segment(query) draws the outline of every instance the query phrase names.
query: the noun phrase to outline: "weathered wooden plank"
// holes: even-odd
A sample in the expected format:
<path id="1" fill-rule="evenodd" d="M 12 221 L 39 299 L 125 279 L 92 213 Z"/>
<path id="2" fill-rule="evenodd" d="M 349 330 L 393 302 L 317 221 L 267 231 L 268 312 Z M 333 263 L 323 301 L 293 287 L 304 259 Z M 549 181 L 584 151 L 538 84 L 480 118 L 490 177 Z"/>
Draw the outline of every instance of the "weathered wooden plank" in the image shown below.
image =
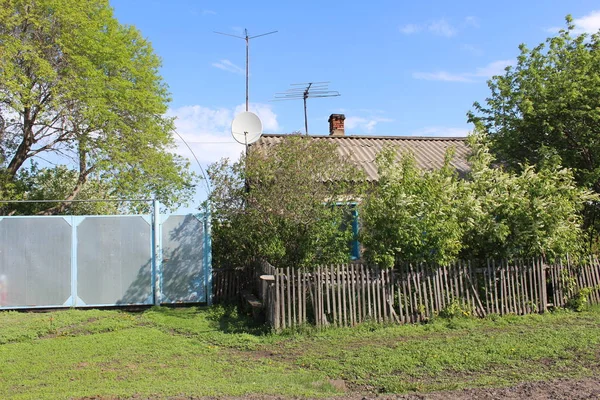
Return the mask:
<path id="1" fill-rule="evenodd" d="M 434 275 L 436 283 L 436 295 L 438 299 L 438 303 L 439 303 L 437 311 L 440 312 L 446 305 L 443 287 L 442 276 L 442 272 L 441 268 L 437 265 L 433 265 L 432 267 L 434 268 L 435 275 Z"/>
<path id="2" fill-rule="evenodd" d="M 457 289 L 457 293 L 458 293 L 457 297 L 461 303 L 465 303 L 466 299 L 466 292 L 464 289 L 464 285 L 463 278 L 465 271 L 465 263 L 462 261 L 458 261 L 457 264 L 456 273 Z"/>
<path id="3" fill-rule="evenodd" d="M 512 303 L 513 309 L 515 314 L 519 315 L 520 313 L 519 305 L 518 301 L 517 288 L 518 283 L 517 279 L 517 275 L 514 261 L 512 261 L 509 267 L 510 268 L 511 282 L 511 289 Z"/>
<path id="4" fill-rule="evenodd" d="M 529 314 L 530 312 L 527 301 L 527 294 L 526 271 L 526 267 L 524 266 L 523 259 L 519 259 L 518 261 L 520 281 L 521 305 L 524 314 Z"/>
<path id="5" fill-rule="evenodd" d="M 347 309 L 346 292 L 346 288 L 345 265 L 341 265 L 340 273 L 341 277 L 342 295 L 342 317 L 343 325 L 347 327 Z"/>
<path id="6" fill-rule="evenodd" d="M 487 308 L 487 313 L 495 313 L 494 308 L 492 282 L 490 263 L 490 259 L 486 259 L 485 281 L 485 288 Z"/>
<path id="7" fill-rule="evenodd" d="M 277 330 L 281 329 L 280 318 L 280 289 L 279 291 L 280 283 L 280 275 L 279 271 L 275 271 L 275 283 L 274 287 L 275 295 L 275 309 L 274 322 L 275 320 L 274 328 Z"/>
<path id="8" fill-rule="evenodd" d="M 500 270 L 500 289 L 502 305 L 502 311 L 503 309 L 502 315 L 506 315 L 506 314 L 510 313 L 508 298 L 507 281 L 505 264 L 505 260 L 502 260 Z"/>
<path id="9" fill-rule="evenodd" d="M 541 265 L 540 271 L 541 275 L 540 280 L 541 278 L 541 288 L 542 304 L 542 308 L 543 312 L 547 311 L 547 295 L 546 274 L 546 268 L 545 261 L 541 258 L 540 257 L 539 261 Z"/>
<path id="10" fill-rule="evenodd" d="M 416 307 L 413 294 L 412 283 L 412 264 L 407 264 L 406 277 L 407 275 L 406 284 L 407 294 L 409 310 L 410 322 L 415 322 L 415 311 Z"/>
<path id="11" fill-rule="evenodd" d="M 452 300 L 450 294 L 450 290 L 448 287 L 448 272 L 445 265 L 442 265 L 440 268 L 442 272 L 442 285 L 443 283 L 442 289 L 444 292 L 444 297 L 446 300 L 446 305 L 452 304 Z"/>
<path id="12" fill-rule="evenodd" d="M 422 294 L 422 312 L 423 310 L 422 317 L 424 319 L 429 319 L 429 305 L 427 288 L 426 279 L 426 275 L 424 274 L 423 263 L 418 263 L 417 265 L 418 281 L 420 285 L 419 287 Z"/>
<path id="13" fill-rule="evenodd" d="M 498 294 L 499 288 L 498 275 L 498 269 L 495 260 L 492 260 L 492 265 L 493 287 L 494 297 L 495 309 L 497 314 L 500 315 L 502 314 L 501 308 L 502 308 L 500 303 L 499 300 Z"/>
<path id="14" fill-rule="evenodd" d="M 435 295 L 433 291 L 432 277 L 430 269 L 426 263 L 422 263 L 422 269 L 425 279 L 428 297 L 428 308 L 427 312 L 428 318 L 433 318 L 435 310 Z"/>
<path id="15" fill-rule="evenodd" d="M 376 301 L 376 306 L 377 310 L 376 314 L 378 323 L 383 321 L 382 311 L 381 294 L 381 271 L 379 267 L 378 269 L 377 267 L 375 275 L 374 273 L 375 279 L 375 286 L 374 290 Z"/>
<path id="16" fill-rule="evenodd" d="M 454 296 L 457 301 L 460 301 L 461 299 L 458 282 L 458 274 L 460 263 L 458 262 L 453 262 L 451 266 L 451 271 L 448 271 L 451 273 L 453 288 L 453 292 Z"/>
<path id="17" fill-rule="evenodd" d="M 594 257 L 590 256 L 590 268 L 593 279 L 593 281 L 592 286 L 597 289 L 600 284 L 600 278 L 598 269 L 598 265 Z M 600 304 L 600 290 L 596 289 L 594 292 L 596 293 L 596 303 L 594 304 Z"/>
<path id="18" fill-rule="evenodd" d="M 356 293 L 357 295 L 356 278 L 354 264 L 350 264 L 349 269 L 350 279 L 351 305 L 351 322 L 353 326 L 357 324 L 357 298 Z"/>
<path id="19" fill-rule="evenodd" d="M 473 270 L 469 263 L 469 274 L 467 275 L 469 282 L 469 287 L 471 291 L 472 297 L 475 303 L 474 308 L 479 316 L 483 318 L 486 316 L 486 311 L 484 306 L 479 297 L 477 289 L 477 283 L 476 278 L 472 272 Z"/>
<path id="20" fill-rule="evenodd" d="M 372 320 L 374 319 L 373 305 L 373 301 L 371 287 L 372 286 L 371 279 L 371 269 L 366 267 L 365 272 L 365 278 L 366 280 L 365 285 L 367 300 L 367 311 L 369 319 Z"/>
<path id="21" fill-rule="evenodd" d="M 290 327 L 292 326 L 292 317 L 291 313 L 292 309 L 291 305 L 292 301 L 291 294 L 291 283 L 289 280 L 290 275 L 291 277 L 290 267 L 286 267 L 286 289 L 287 317 L 287 326 Z"/>
<path id="22" fill-rule="evenodd" d="M 365 294 L 365 275 L 364 266 L 361 262 L 359 269 L 360 269 L 360 289 L 361 305 L 362 303 L 360 317 L 361 315 L 360 322 L 364 322 L 366 318 L 367 312 L 366 310 L 367 306 Z"/>

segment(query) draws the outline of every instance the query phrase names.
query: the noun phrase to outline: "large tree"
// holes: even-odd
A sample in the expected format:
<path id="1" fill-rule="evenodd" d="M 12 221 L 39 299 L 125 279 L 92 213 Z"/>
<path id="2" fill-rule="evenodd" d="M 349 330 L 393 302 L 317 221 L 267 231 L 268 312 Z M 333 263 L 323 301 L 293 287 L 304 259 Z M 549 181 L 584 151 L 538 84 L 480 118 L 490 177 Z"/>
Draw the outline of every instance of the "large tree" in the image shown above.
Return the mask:
<path id="1" fill-rule="evenodd" d="M 507 68 L 505 74 L 493 77 L 488 83 L 491 93 L 484 104 L 475 103 L 475 112 L 470 114 L 471 121 L 481 123 L 491 137 L 492 149 L 502 163 L 520 170 L 522 164 L 542 164 L 555 155 L 559 155 L 564 166 L 574 169 L 576 178 L 579 183 L 600 193 L 600 33 L 576 35 L 572 17 L 566 16 L 567 27 L 532 49 L 527 48 L 523 43 L 520 47 L 520 54 L 514 67 Z"/>
<path id="2" fill-rule="evenodd" d="M 132 26 L 121 25 L 115 18 L 107 0 L 0 0 L 0 197 L 25 198 L 28 193 L 20 193 L 18 181 L 24 176 L 31 178 L 33 160 L 38 159 L 41 163 L 69 165 L 73 172 L 69 174 L 71 186 L 65 195 L 66 200 L 77 198 L 91 180 L 102 183 L 102 195 L 113 197 L 157 196 L 170 207 L 190 198 L 194 176 L 188 172 L 187 161 L 171 153 L 173 121 L 165 117 L 169 96 L 166 86 L 159 74 L 160 61 L 147 40 Z M 45 213 L 62 212 L 68 203 L 61 203 L 48 208 Z"/>

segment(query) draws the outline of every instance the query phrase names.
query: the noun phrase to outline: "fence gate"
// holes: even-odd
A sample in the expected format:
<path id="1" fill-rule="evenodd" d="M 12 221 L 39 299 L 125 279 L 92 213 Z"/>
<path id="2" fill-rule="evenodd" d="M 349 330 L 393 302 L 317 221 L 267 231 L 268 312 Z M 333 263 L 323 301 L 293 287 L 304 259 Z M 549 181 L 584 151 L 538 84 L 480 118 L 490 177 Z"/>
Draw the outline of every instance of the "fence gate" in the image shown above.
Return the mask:
<path id="1" fill-rule="evenodd" d="M 152 215 L 108 216 L 32 216 L 0 217 L 0 309 L 52 307 L 71 307 L 162 304 L 171 303 L 211 303 L 211 253 L 210 220 L 208 214 L 186 215 L 157 215 L 155 219 Z"/>

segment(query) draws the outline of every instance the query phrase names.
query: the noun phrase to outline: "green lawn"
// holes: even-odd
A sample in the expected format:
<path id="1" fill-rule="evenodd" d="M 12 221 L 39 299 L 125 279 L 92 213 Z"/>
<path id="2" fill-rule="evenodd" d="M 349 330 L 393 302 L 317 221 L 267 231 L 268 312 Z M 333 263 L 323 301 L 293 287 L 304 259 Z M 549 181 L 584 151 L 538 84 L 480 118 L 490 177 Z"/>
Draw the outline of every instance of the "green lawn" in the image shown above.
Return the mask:
<path id="1" fill-rule="evenodd" d="M 600 309 L 596 308 L 582 313 L 560 312 L 522 317 L 438 320 L 423 325 L 403 326 L 364 325 L 351 329 L 329 329 L 318 332 L 312 329 L 275 335 L 253 326 L 231 309 L 216 308 L 151 309 L 141 313 L 130 313 L 111 310 L 70 310 L 48 313 L 0 312 L 0 398 L 31 399 L 52 399 L 100 396 L 128 397 L 137 395 L 161 398 L 180 395 L 202 396 L 265 394 L 314 397 L 326 397 L 341 394 L 339 383 L 342 379 L 349 391 L 396 393 L 481 386 L 500 386 L 528 380 L 590 376 L 600 363 Z"/>

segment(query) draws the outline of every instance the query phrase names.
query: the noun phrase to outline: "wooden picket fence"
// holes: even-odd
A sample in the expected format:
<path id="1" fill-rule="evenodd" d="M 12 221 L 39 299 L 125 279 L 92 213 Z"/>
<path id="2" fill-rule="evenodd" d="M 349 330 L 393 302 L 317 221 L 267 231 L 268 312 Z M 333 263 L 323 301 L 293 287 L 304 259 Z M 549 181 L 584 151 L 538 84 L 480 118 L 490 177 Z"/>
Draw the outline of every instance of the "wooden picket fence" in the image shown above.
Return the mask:
<path id="1" fill-rule="evenodd" d="M 244 292 L 256 293 L 258 297 L 262 300 L 266 297 L 268 283 L 259 279 L 259 277 L 266 274 L 272 276 L 275 272 L 275 268 L 267 262 L 263 260 L 257 260 L 244 267 L 234 268 L 214 268 L 212 280 L 213 284 L 213 301 L 215 304 L 231 302 L 235 303 L 240 301 Z"/>
<path id="2" fill-rule="evenodd" d="M 582 288 L 600 288 L 600 264 L 596 258 L 579 265 L 568 263 L 547 264 L 541 259 L 510 261 L 489 261 L 484 265 L 473 265 L 468 262 L 458 262 L 449 266 L 440 266 L 424 264 L 402 264 L 393 269 L 372 268 L 362 264 L 348 264 L 332 266 L 319 266 L 310 272 L 288 268 L 275 268 L 264 261 L 260 269 L 261 295 L 267 322 L 277 330 L 311 323 L 317 327 L 334 326 L 351 326 L 367 321 L 395 323 L 409 323 L 427 320 L 442 313 L 460 313 L 482 317 L 491 314 L 515 314 L 520 315 L 547 311 L 549 306 L 562 307 Z M 600 304 L 600 294 L 598 290 L 592 290 L 587 299 L 592 304 Z"/>
<path id="3" fill-rule="evenodd" d="M 212 280 L 213 284 L 213 301 L 215 304 L 231 302 L 237 302 L 241 293 L 245 290 L 253 290 L 256 281 L 255 272 L 254 264 L 252 264 L 243 268 L 214 268 Z"/>

